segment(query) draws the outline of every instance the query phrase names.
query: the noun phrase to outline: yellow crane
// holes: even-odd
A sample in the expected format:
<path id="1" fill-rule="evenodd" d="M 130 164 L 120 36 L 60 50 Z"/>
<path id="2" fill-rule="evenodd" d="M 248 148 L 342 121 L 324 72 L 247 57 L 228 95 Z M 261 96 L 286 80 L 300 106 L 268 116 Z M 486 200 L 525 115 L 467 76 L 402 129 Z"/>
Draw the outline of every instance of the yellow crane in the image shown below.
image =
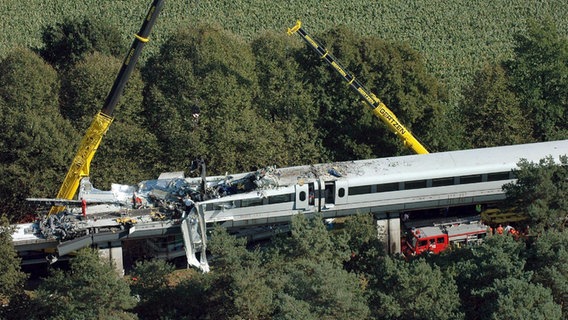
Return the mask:
<path id="1" fill-rule="evenodd" d="M 324 47 L 312 38 L 301 26 L 301 21 L 297 21 L 296 25 L 286 31 L 290 35 L 296 33 L 301 36 L 304 41 L 319 54 L 321 58 L 331 65 L 363 99 L 366 104 L 371 108 L 373 113 L 387 125 L 390 130 L 396 134 L 399 138 L 403 140 L 404 145 L 418 154 L 425 154 L 429 153 L 425 147 L 417 140 L 407 128 L 405 128 L 394 114 L 378 97 L 366 88 L 350 73 L 346 70 L 336 58 Z"/>
<path id="2" fill-rule="evenodd" d="M 146 16 L 139 33 L 135 35 L 135 38 L 123 62 L 123 64 L 100 112 L 96 114 L 90 126 L 82 139 L 78 150 L 73 160 L 57 195 L 57 199 L 63 199 L 72 200 L 78 188 L 81 178 L 89 176 L 90 164 L 103 137 L 113 120 L 112 113 L 135 66 L 145 43 L 149 41 L 148 37 L 160 11 L 163 6 L 164 0 L 154 0 Z M 63 210 L 64 206 L 53 206 L 50 210 L 49 215 L 57 213 Z"/>

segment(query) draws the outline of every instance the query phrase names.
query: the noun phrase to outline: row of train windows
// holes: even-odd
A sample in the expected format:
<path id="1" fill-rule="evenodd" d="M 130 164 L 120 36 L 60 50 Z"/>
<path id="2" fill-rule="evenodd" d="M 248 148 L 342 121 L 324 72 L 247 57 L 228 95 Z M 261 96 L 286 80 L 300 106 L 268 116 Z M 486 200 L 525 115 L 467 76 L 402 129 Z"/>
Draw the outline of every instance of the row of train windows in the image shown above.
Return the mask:
<path id="1" fill-rule="evenodd" d="M 438 187 L 462 184 L 508 180 L 513 178 L 512 172 L 500 172 L 480 175 L 472 175 L 457 177 L 452 177 L 433 179 L 390 183 L 373 185 L 349 187 L 348 192 L 349 196 L 379 192 L 383 192 L 416 189 L 431 187 Z M 288 194 L 275 195 L 267 198 L 266 202 L 261 198 L 256 198 L 231 201 L 230 207 L 247 207 L 258 206 L 266 204 L 276 204 L 294 201 L 295 195 L 293 192 Z M 345 188 L 338 189 L 338 195 L 341 199 L 345 194 Z M 214 210 L 213 204 L 206 204 L 206 211 Z M 306 200 L 306 195 L 303 191 L 300 198 L 301 202 Z M 332 203 L 334 199 L 329 199 L 328 202 Z M 332 197 L 332 193 L 328 194 Z"/>
<path id="2" fill-rule="evenodd" d="M 433 179 L 398 182 L 374 185 L 349 187 L 348 195 L 358 195 L 379 192 L 383 192 L 405 190 L 418 189 L 432 187 L 439 187 L 464 184 L 468 184 L 482 182 L 486 182 L 508 180 L 513 178 L 512 172 L 508 171 L 506 172 L 502 172 L 454 177 L 449 177 Z"/>
<path id="3" fill-rule="evenodd" d="M 258 206 L 266 204 L 276 204 L 281 203 L 290 202 L 294 201 L 294 196 L 293 192 L 288 194 L 283 194 L 271 196 L 267 198 L 267 202 L 265 203 L 263 198 L 255 198 L 239 200 L 231 201 L 229 206 L 235 208 L 249 207 Z M 205 210 L 210 211 L 214 210 L 214 204 L 207 204 Z"/>

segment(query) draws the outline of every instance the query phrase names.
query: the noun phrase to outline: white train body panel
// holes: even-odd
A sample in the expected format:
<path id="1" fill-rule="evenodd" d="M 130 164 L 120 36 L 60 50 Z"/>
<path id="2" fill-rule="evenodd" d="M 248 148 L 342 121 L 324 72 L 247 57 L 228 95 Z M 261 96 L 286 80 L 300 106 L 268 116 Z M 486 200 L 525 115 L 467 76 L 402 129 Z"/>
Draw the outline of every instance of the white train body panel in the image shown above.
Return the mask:
<path id="1" fill-rule="evenodd" d="M 198 207 L 207 222 L 224 222 L 227 227 L 237 227 L 288 221 L 293 214 L 322 212 L 325 217 L 335 217 L 367 212 L 388 212 L 462 205 L 496 201 L 505 198 L 501 187 L 507 183 L 515 181 L 511 172 L 522 158 L 535 163 L 549 155 L 559 163 L 559 157 L 568 154 L 568 140 L 508 146 L 395 157 L 302 166 L 278 169 L 279 187 L 232 195 L 199 203 Z"/>

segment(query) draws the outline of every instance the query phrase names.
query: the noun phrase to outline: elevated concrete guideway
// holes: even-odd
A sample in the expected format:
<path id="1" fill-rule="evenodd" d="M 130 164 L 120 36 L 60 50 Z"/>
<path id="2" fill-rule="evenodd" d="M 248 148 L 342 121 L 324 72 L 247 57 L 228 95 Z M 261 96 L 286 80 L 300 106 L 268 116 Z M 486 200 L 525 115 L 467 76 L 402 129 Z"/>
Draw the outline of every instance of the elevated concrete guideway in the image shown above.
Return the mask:
<path id="1" fill-rule="evenodd" d="M 107 232 L 98 230 L 94 225 L 89 228 L 89 233 L 81 237 L 65 241 L 49 240 L 41 237 L 33 230 L 34 224 L 24 224 L 16 225 L 16 230 L 13 241 L 15 249 L 20 252 L 23 259 L 23 264 L 46 263 L 45 257 L 29 254 L 40 251 L 57 253 L 61 257 L 85 247 L 99 247 L 104 256 L 113 260 L 117 269 L 123 269 L 121 243 L 126 240 L 147 239 L 172 235 L 179 235 L 183 236 L 189 264 L 208 271 L 207 262 L 198 260 L 196 255 L 206 243 L 206 238 L 202 237 L 206 230 L 197 230 L 202 224 L 186 219 L 159 221 L 153 221 L 147 216 L 133 216 L 138 219 L 137 223 L 118 232 Z M 385 241 L 385 245 L 390 252 L 400 252 L 400 212 L 437 208 L 444 208 L 449 206 L 493 202 L 503 199 L 505 194 L 500 190 L 495 190 L 495 193 L 475 196 L 464 196 L 464 192 L 448 193 L 444 199 L 411 199 L 403 198 L 379 205 L 370 205 L 366 204 L 346 206 L 330 206 L 322 211 L 324 218 L 334 218 L 369 212 L 375 214 L 379 237 Z M 308 215 L 315 214 L 317 210 L 307 210 L 279 214 L 263 213 L 234 216 L 232 220 L 221 223 L 232 231 L 251 238 L 270 235 L 274 233 L 273 226 L 288 223 L 294 214 L 301 212 Z M 215 223 L 219 223 L 218 214 L 210 213 L 203 216 L 206 226 L 210 226 Z M 105 221 L 99 220 L 97 222 L 102 225 Z"/>
<path id="2" fill-rule="evenodd" d="M 93 246 L 110 248 L 122 246 L 121 242 L 134 239 L 148 239 L 181 235 L 189 264 L 204 270 L 208 269 L 204 254 L 197 260 L 197 253 L 206 251 L 208 229 L 217 223 L 237 234 L 253 238 L 268 235 L 298 214 L 310 215 L 321 214 L 324 219 L 369 213 L 375 214 L 380 235 L 384 238 L 390 252 L 400 251 L 400 213 L 419 210 L 468 206 L 498 202 L 504 199 L 503 185 L 516 181 L 513 174 L 521 158 L 533 163 L 549 157 L 557 162 L 568 153 L 568 140 L 385 158 L 317 164 L 283 168 L 267 167 L 253 172 L 211 177 L 207 177 L 202 169 L 201 177 L 185 178 L 183 172 L 166 173 L 154 180 L 143 181 L 137 186 L 113 185 L 111 192 L 94 189 L 86 177 L 81 182 L 79 197 L 92 202 L 86 215 L 71 208 L 61 215 L 48 217 L 35 224 L 18 225 L 12 241 L 25 260 L 39 251 L 64 255 L 83 247 Z M 107 254 L 116 258 L 117 253 Z"/>

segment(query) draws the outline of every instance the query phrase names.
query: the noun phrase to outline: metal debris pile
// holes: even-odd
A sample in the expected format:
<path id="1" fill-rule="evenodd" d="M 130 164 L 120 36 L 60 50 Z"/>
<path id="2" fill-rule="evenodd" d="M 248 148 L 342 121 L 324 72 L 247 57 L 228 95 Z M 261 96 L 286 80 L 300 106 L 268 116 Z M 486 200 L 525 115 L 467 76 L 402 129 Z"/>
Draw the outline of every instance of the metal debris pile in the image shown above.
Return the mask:
<path id="1" fill-rule="evenodd" d="M 200 178 L 185 178 L 183 172 L 175 172 L 162 174 L 158 179 L 142 181 L 136 186 L 113 184 L 110 191 L 104 191 L 94 188 L 88 178 L 82 178 L 78 198 L 87 201 L 87 216 L 80 206 L 81 200 L 67 200 L 66 209 L 57 214 L 47 215 L 37 221 L 39 233 L 46 239 L 55 239 L 64 241 L 85 235 L 89 221 L 109 219 L 109 230 L 128 226 L 124 221 L 134 224 L 135 218 L 142 215 L 147 216 L 154 221 L 161 220 L 180 219 L 196 214 L 192 211 L 195 202 L 224 197 L 229 195 L 279 187 L 280 171 L 274 166 L 270 166 L 236 177 L 230 176 L 219 177 L 204 180 Z M 55 199 L 61 202 L 66 202 L 60 199 Z"/>
<path id="2" fill-rule="evenodd" d="M 51 240 L 56 239 L 62 241 L 69 240 L 80 236 L 85 235 L 85 229 L 80 226 L 80 222 L 77 221 L 74 216 L 68 215 L 64 212 L 60 212 L 60 213 L 52 215 L 41 220 L 39 220 L 39 230 L 42 236 L 46 239 Z"/>

